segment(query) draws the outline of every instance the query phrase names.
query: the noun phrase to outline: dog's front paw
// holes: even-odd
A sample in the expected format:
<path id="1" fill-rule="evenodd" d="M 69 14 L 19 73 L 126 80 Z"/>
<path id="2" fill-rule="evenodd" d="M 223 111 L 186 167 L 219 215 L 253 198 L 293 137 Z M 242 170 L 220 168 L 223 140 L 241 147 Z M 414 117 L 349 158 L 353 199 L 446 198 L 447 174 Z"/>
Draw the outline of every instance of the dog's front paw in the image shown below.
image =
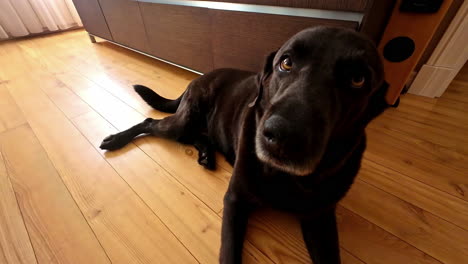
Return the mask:
<path id="1" fill-rule="evenodd" d="M 204 167 L 209 170 L 215 170 L 216 168 L 216 162 L 213 156 L 208 155 L 208 153 L 204 152 L 200 152 L 202 153 L 199 153 L 198 163 Z"/>
<path id="2" fill-rule="evenodd" d="M 105 138 L 104 139 L 100 145 L 100 148 L 104 150 L 115 150 L 119 149 L 123 147 L 128 143 L 120 137 L 119 134 L 114 134 L 116 135 L 111 135 Z"/>

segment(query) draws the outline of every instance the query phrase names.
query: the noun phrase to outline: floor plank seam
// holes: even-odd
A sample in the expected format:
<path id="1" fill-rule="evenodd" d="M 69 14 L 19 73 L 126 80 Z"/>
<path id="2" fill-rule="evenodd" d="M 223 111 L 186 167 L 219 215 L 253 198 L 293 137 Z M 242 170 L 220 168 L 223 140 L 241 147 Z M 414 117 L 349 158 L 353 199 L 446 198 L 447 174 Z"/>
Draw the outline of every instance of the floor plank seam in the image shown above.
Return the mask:
<path id="1" fill-rule="evenodd" d="M 440 262 L 441 263 L 446 263 L 436 257 L 432 254 L 420 248 L 416 245 L 415 244 L 408 241 L 397 234 L 383 227 L 378 224 L 373 222 L 369 219 L 347 206 L 346 206 L 341 203 L 339 205 L 351 212 L 357 216 L 374 225 L 395 237 L 399 239 L 410 246 Z"/>
<path id="2" fill-rule="evenodd" d="M 167 225 L 160 217 L 152 208 L 139 194 L 132 186 L 107 159 L 108 158 L 103 157 L 99 154 L 104 160 L 125 183 L 130 190 L 134 193 L 143 204 L 146 207 L 150 210 L 153 214 L 166 228 L 176 239 L 192 256 L 199 264 L 201 262 L 195 256 L 188 248 L 178 237 L 173 231 L 172 229 L 167 226 Z M 73 125 L 86 140 L 92 145 L 92 143 L 75 124 L 71 119 L 70 121 Z M 106 120 L 106 122 L 115 128 L 111 123 Z M 99 153 L 100 152 L 93 147 L 93 151 L 94 150 Z M 164 168 L 161 166 L 153 160 L 153 162 L 154 162 L 160 166 L 158 167 Z M 190 190 L 184 186 L 184 188 L 188 191 Z M 195 196 L 198 200 L 200 200 L 199 198 Z M 131 143 L 129 143 L 133 145 L 135 144 Z M 95 113 L 100 114 L 96 112 L 95 110 Z M 167 173 L 170 175 L 168 171 Z M 211 208 L 209 207 L 207 206 L 207 208 Z M 136 144 L 135 147 L 137 147 Z"/>
<path id="3" fill-rule="evenodd" d="M 376 124 L 368 126 L 366 130 L 368 130 L 383 133 L 388 137 L 394 138 L 396 140 L 405 141 L 404 139 L 400 139 L 394 135 L 391 134 L 402 135 L 405 137 L 409 138 L 423 142 L 427 144 L 434 145 L 438 147 L 455 153 L 458 155 L 468 158 L 468 154 L 467 153 L 463 153 L 446 146 L 444 146 L 438 143 L 422 138 L 418 138 L 413 135 L 409 134 L 405 131 L 393 130 L 377 124 L 373 123 L 370 124 Z M 411 153 L 419 157 L 427 159 L 423 156 L 414 152 L 410 151 L 407 152 Z M 465 130 L 467 130 L 464 128 L 460 128 Z"/>
<path id="4" fill-rule="evenodd" d="M 343 247 L 341 247 L 341 249 L 347 252 L 347 253 L 363 263 L 366 264 L 366 262 L 362 259 L 357 256 L 345 248 Z"/>
<path id="5" fill-rule="evenodd" d="M 396 234 L 393 233 L 384 228 L 368 219 L 364 216 L 346 206 L 341 203 L 340 202 L 338 206 L 339 206 L 352 213 L 355 217 L 359 218 L 368 223 L 375 226 L 380 229 L 386 233 L 391 235 L 392 236 L 397 238 L 409 246 L 426 255 L 432 258 L 442 264 L 446 263 L 442 261 L 436 257 L 429 253 L 424 250 L 421 249 L 412 243 L 407 241 Z"/>
<path id="6" fill-rule="evenodd" d="M 57 168 L 54 162 L 50 157 L 50 156 L 48 152 L 44 147 L 42 142 L 38 138 L 36 133 L 32 127 L 30 127 L 32 132 L 33 132 L 43 151 L 47 156 L 51 163 L 54 167 L 55 170 L 60 177 L 59 177 L 62 183 L 66 189 L 68 193 L 74 202 L 84 220 L 87 224 L 100 246 L 109 261 L 109 263 L 113 263 L 110 257 L 105 249 L 102 244 L 100 240 L 97 236 L 94 230 L 86 218 L 80 207 L 76 201 L 69 188 L 63 179 L 62 174 Z M 55 108 L 57 108 L 72 125 L 75 125 L 68 118 L 62 110 L 56 104 L 50 97 L 47 93 L 44 92 L 42 88 L 40 88 L 40 89 L 49 100 L 50 101 L 51 101 Z M 29 125 L 29 119 L 28 121 L 28 127 Z M 27 120 L 27 116 L 25 115 L 25 116 Z"/>
<path id="7" fill-rule="evenodd" d="M 115 172 L 126 184 L 132 191 L 143 203 L 160 221 L 171 233 L 179 242 L 192 256 L 198 263 L 199 261 L 194 255 L 187 247 L 185 244 L 180 241 L 180 240 L 166 224 L 157 214 L 136 191 L 126 180 L 108 161 L 104 156 L 103 158 L 106 162 Z M 208 208 L 215 214 L 217 215 L 215 211 L 202 200 L 191 191 L 191 189 L 186 186 L 175 177 L 165 168 L 140 148 L 140 150 L 168 174 L 180 184 L 197 199 Z M 82 132 L 74 123 L 73 121 L 76 117 L 71 119 L 67 117 L 63 111 L 47 93 L 42 89 L 41 89 L 44 93 L 54 105 L 58 109 L 63 113 L 63 114 L 77 130 L 91 145 L 93 144 Z M 93 83 L 98 87 L 109 95 L 117 99 L 123 103 L 128 106 L 129 105 L 105 89 L 100 85 L 89 79 L 85 76 L 83 74 L 79 73 L 83 78 L 85 78 Z M 103 118 L 107 123 L 113 127 L 118 131 L 121 131 L 113 125 L 110 121 L 100 114 L 94 107 L 89 104 L 84 100 L 81 100 L 85 103 L 97 114 Z M 74 90 L 69 88 L 67 84 L 64 84 L 67 89 L 81 99 L 81 98 Z M 135 111 L 141 114 L 139 111 L 131 107 Z M 97 153 L 98 151 L 94 147 L 93 148 Z M 135 145 L 136 148 L 140 146 Z M 49 73 L 52 74 L 54 77 L 54 73 Z"/>
<path id="8" fill-rule="evenodd" d="M 155 160 L 139 146 L 135 144 L 136 147 L 138 148 L 147 156 L 162 168 L 167 173 L 187 190 L 212 211 L 216 214 L 216 211 L 212 208 L 199 197 L 189 188 L 185 185 L 181 181 Z M 116 96 L 103 87 L 98 83 L 91 79 L 79 72 L 78 73 L 82 77 L 93 83 L 95 85 L 110 96 L 120 101 L 132 109 L 136 112 L 144 116 L 145 115 L 136 109 L 129 105 L 127 103 Z M 117 130 L 115 131 L 120 131 L 114 124 L 100 113 L 91 105 L 87 102 L 81 98 L 82 97 L 73 90 L 69 88 L 68 85 L 64 84 L 68 89 L 85 103 L 96 113 L 100 116 L 109 124 Z M 55 103 L 49 96 L 46 92 L 47 96 L 61 112 L 65 114 Z M 72 121 L 67 117 L 74 126 L 76 127 Z M 77 128 L 78 131 L 84 136 L 81 131 Z M 119 173 L 118 175 L 123 179 L 123 178 Z M 73 118 L 74 119 L 77 117 Z"/>
<path id="9" fill-rule="evenodd" d="M 28 228 L 24 219 L 24 214 L 22 209 L 16 192 L 14 188 L 11 180 L 8 162 L 7 158 L 3 154 L 3 152 L 0 144 L 0 156 L 3 157 L 0 161 L 3 160 L 6 172 L 7 180 L 10 185 L 10 187 L 13 191 L 15 197 L 16 203 L 17 206 L 21 216 L 22 224 L 24 227 L 28 236 L 29 243 L 31 246 L 36 262 L 36 263 L 40 264 L 38 261 L 36 250 L 33 243 L 31 238 L 30 231 Z"/>
<path id="10" fill-rule="evenodd" d="M 466 200 L 458 196 L 452 194 L 435 186 L 431 185 L 428 184 L 403 172 L 397 170 L 388 166 L 377 161 L 375 161 L 369 158 L 363 158 L 366 160 L 375 164 L 377 164 L 396 173 L 400 174 L 411 179 L 419 182 L 420 183 L 435 189 L 439 191 L 443 192 L 450 196 L 458 199 L 464 202 L 468 202 L 468 200 Z M 359 177 L 358 175 L 358 179 L 360 179 Z"/>
<path id="11" fill-rule="evenodd" d="M 167 225 L 160 217 L 152 208 L 138 193 L 119 172 L 105 157 L 102 157 L 105 161 L 114 171 L 125 183 L 130 190 L 134 193 L 143 204 L 143 205 L 149 209 L 152 213 L 166 228 L 175 238 L 192 256 L 199 264 L 201 262 L 195 256 L 187 247 L 178 237 L 173 231 L 172 229 L 167 226 Z M 86 140 L 92 145 L 93 144 L 89 140 L 76 125 L 72 122 L 73 125 Z M 98 151 L 93 146 L 93 148 L 97 153 Z"/>
<path id="12" fill-rule="evenodd" d="M 356 180 L 360 181 L 364 182 L 364 183 L 374 187 L 382 192 L 392 196 L 406 203 L 410 204 L 410 205 L 420 209 L 425 212 L 432 215 L 433 216 L 440 219 L 441 220 L 457 227 L 463 230 L 468 231 L 468 229 L 467 229 L 456 224 L 439 216 L 439 215 L 433 213 L 417 205 L 412 202 L 406 200 L 383 189 L 378 186 L 368 182 L 366 180 L 359 178 Z"/>

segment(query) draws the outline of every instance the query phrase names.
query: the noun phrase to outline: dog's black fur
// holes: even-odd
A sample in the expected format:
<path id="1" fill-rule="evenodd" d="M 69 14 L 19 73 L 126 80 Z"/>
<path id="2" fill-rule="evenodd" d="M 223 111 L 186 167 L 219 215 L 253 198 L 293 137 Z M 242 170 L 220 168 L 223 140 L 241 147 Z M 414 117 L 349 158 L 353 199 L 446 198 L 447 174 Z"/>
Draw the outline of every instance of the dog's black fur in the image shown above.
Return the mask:
<path id="1" fill-rule="evenodd" d="M 242 248 L 249 215 L 252 210 L 260 206 L 267 206 L 297 214 L 300 218 L 306 245 L 315 264 L 340 264 L 335 214 L 335 206 L 349 189 L 359 169 L 366 142 L 365 129 L 367 124 L 387 107 L 385 96 L 387 88 L 383 81 L 383 72 L 381 60 L 372 42 L 360 34 L 350 30 L 338 28 L 318 27 L 301 31 L 267 58 L 263 71 L 257 74 L 233 69 L 219 69 L 198 78 L 192 82 L 180 98 L 173 100 L 164 99 L 145 86 L 135 86 L 135 90 L 154 108 L 175 114 L 160 120 L 148 119 L 130 129 L 108 137 L 102 143 L 101 148 L 111 150 L 121 148 L 138 135 L 145 134 L 167 138 L 194 145 L 199 151 L 199 163 L 212 170 L 215 166 L 214 150 L 220 151 L 235 168 L 224 201 L 224 213 L 222 229 L 221 263 L 241 263 Z"/>

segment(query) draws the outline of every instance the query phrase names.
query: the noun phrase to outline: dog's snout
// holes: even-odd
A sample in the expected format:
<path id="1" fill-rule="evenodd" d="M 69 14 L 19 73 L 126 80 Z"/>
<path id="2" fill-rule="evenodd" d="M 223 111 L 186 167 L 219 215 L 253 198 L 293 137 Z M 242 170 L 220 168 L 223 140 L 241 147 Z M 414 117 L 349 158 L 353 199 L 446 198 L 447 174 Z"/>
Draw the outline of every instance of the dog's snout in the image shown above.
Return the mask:
<path id="1" fill-rule="evenodd" d="M 274 115 L 270 117 L 265 121 L 263 133 L 264 137 L 268 144 L 275 145 L 282 144 L 288 136 L 290 128 L 290 124 L 289 123 L 286 119 L 282 117 L 277 115 Z"/>

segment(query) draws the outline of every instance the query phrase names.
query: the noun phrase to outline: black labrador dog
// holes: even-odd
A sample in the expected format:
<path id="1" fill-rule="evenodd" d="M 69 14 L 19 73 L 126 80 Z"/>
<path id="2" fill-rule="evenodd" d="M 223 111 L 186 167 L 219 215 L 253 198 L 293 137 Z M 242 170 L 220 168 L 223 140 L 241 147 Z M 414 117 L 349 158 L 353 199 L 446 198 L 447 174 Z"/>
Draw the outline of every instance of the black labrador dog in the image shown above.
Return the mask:
<path id="1" fill-rule="evenodd" d="M 291 38 L 277 51 L 267 58 L 263 71 L 257 74 L 233 69 L 219 69 L 193 80 L 181 97 L 175 100 L 165 99 L 146 87 L 136 85 L 135 89 L 148 104 L 158 110 L 175 114 L 160 120 L 149 118 L 127 130 L 105 138 L 101 145 L 102 149 L 113 150 L 123 147 L 138 135 L 145 134 L 166 138 L 193 145 L 199 150 L 199 163 L 212 170 L 215 166 L 215 150 L 220 151 L 235 168 L 225 197 L 220 263 L 241 263 L 243 245 L 249 214 L 257 207 L 266 206 L 296 214 L 300 217 L 303 234 L 308 251 L 315 264 L 339 264 L 340 260 L 335 210 L 338 201 L 346 194 L 358 172 L 366 144 L 365 126 L 388 107 L 385 98 L 387 87 L 383 80 L 383 67 L 376 48 L 371 41 L 359 33 L 344 28 L 317 27 L 302 31 Z"/>

